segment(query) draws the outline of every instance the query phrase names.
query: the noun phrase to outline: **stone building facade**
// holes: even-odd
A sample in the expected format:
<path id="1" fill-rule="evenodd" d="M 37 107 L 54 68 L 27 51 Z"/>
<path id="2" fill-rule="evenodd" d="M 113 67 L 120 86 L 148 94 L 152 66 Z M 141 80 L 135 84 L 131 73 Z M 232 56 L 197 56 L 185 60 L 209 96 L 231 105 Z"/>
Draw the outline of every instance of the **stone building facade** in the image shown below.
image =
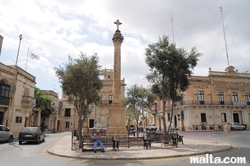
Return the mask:
<path id="1" fill-rule="evenodd" d="M 35 77 L 25 71 L 21 68 L 17 66 L 15 71 L 15 66 L 4 65 L 3 63 L 0 63 L 0 120 L 0 124 L 6 125 L 13 132 L 16 137 L 24 126 L 29 126 L 30 124 L 37 125 L 36 123 L 40 120 L 38 115 L 39 113 L 38 111 L 34 111 L 33 108 L 35 106 L 34 91 L 36 82 L 35 81 Z M 35 120 L 36 117 L 36 122 Z"/>
<path id="2" fill-rule="evenodd" d="M 183 93 L 183 97 L 184 97 L 182 102 L 175 103 L 173 118 L 173 122 L 172 127 L 176 127 L 180 129 L 185 131 L 201 129 L 219 129 L 231 122 L 237 122 L 245 124 L 250 128 L 250 74 L 246 73 L 240 73 L 232 66 L 230 66 L 225 69 L 225 72 L 213 71 L 209 69 L 209 76 L 192 76 L 189 78 L 190 84 L 188 89 Z M 167 108 L 166 120 L 169 125 L 170 115 L 171 117 L 170 108 L 171 103 L 168 103 Z M 160 119 L 162 115 L 160 114 L 156 117 L 158 126 L 163 127 Z M 158 102 L 158 105 L 161 105 L 161 102 Z"/>

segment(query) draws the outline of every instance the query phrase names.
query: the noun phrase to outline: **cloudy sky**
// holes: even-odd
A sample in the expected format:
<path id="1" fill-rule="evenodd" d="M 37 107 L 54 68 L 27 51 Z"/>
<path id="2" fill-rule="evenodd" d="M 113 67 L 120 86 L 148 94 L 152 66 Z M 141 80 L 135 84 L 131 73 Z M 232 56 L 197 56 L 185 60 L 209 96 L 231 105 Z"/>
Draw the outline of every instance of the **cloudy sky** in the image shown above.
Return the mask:
<path id="1" fill-rule="evenodd" d="M 122 68 L 121 78 L 125 78 L 128 87 L 136 83 L 145 87 L 149 84 L 145 78 L 148 71 L 148 67 L 145 62 L 145 49 L 147 45 L 157 42 L 159 38 L 164 35 L 169 36 L 170 41 L 176 43 L 177 47 L 182 47 L 189 52 L 194 45 L 199 52 L 203 54 L 200 58 L 198 65 L 193 71 L 193 75 L 198 75 L 207 76 L 209 66 L 214 71 L 224 71 L 228 65 L 223 30 L 222 17 L 224 21 L 225 32 L 228 50 L 229 64 L 235 66 L 238 71 L 243 73 L 250 70 L 250 18 L 250 0 L 159 0 L 155 1 L 151 0 L 55 0 L 27 0 L 23 1 L 11 0 L 0 0 L 0 35 L 4 36 L 2 49 L 0 58 L 0 62 L 9 65 L 14 65 L 16 59 L 19 41 L 19 34 L 23 34 L 18 62 L 18 66 L 24 69 L 36 77 L 37 87 L 46 90 L 53 90 L 61 96 L 61 89 L 54 68 L 68 61 L 69 55 L 75 58 L 79 57 L 80 51 L 90 56 L 97 52 L 102 68 L 113 68 L 113 55 L 114 49 L 112 41 L 112 37 L 116 29 L 114 22 L 118 19 L 122 22 L 120 29 L 124 39 L 121 50 L 121 70 Z M 27 59 L 27 55 L 28 49 L 40 56 L 40 60 Z M 222 6 L 222 13 L 219 11 Z"/>

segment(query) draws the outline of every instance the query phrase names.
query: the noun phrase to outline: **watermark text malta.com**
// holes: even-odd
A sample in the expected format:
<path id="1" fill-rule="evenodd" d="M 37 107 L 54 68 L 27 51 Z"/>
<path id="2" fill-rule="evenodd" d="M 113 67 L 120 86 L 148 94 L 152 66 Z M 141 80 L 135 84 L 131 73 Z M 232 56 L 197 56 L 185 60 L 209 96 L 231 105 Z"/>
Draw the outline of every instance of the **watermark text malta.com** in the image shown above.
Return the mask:
<path id="1" fill-rule="evenodd" d="M 193 164 L 246 164 L 246 157 L 223 157 L 225 158 L 217 157 L 213 157 L 213 155 L 211 154 L 207 154 L 203 157 L 190 157 L 190 163 Z"/>

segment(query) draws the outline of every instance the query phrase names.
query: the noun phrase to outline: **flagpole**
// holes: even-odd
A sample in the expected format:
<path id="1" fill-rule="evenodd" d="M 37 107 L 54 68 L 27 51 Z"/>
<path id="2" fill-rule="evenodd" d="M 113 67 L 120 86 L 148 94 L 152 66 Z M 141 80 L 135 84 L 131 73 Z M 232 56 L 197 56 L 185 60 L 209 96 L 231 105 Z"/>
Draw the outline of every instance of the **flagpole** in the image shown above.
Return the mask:
<path id="1" fill-rule="evenodd" d="M 26 60 L 25 72 L 27 69 L 27 64 L 28 60 L 29 48 L 28 48 Z"/>

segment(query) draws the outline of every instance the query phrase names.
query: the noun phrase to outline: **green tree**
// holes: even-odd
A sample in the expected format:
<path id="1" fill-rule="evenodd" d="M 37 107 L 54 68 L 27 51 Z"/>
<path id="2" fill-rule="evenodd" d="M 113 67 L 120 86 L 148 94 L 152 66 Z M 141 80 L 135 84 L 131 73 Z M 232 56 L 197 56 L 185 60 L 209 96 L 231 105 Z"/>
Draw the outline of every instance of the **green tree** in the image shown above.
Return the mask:
<path id="1" fill-rule="evenodd" d="M 170 100 L 172 104 L 171 107 L 171 116 L 170 123 L 168 129 L 172 128 L 171 127 L 173 116 L 173 111 L 174 103 L 182 99 L 181 92 L 185 91 L 188 87 L 189 83 L 188 77 L 191 76 L 192 72 L 191 70 L 197 65 L 198 57 L 201 56 L 201 52 L 199 54 L 194 46 L 189 53 L 182 48 L 176 48 L 176 44 L 170 43 L 168 37 L 164 35 L 163 37 L 159 39 L 157 43 L 149 44 L 146 50 L 146 62 L 150 69 L 151 73 L 146 76 L 147 80 L 153 84 L 152 89 L 153 92 L 156 93 L 163 102 L 163 114 L 162 118 L 164 127 L 164 132 L 167 132 L 165 115 L 166 113 L 166 101 Z"/>
<path id="2" fill-rule="evenodd" d="M 42 104 L 43 106 L 43 94 L 41 90 L 39 88 L 35 87 L 34 96 L 36 100 L 36 103 L 35 108 L 37 108 L 41 107 Z"/>
<path id="3" fill-rule="evenodd" d="M 46 117 L 47 119 L 54 111 L 54 107 L 52 102 L 53 102 L 51 98 L 47 95 L 44 95 L 40 89 L 39 88 L 35 88 L 34 95 L 36 100 L 36 104 L 34 108 L 40 108 L 41 110 L 41 116 L 42 120 L 41 127 L 43 131 L 44 129 L 44 125 Z"/>
<path id="4" fill-rule="evenodd" d="M 54 112 L 54 108 L 53 101 L 48 95 L 44 95 L 42 91 L 38 88 L 35 88 L 34 95 L 36 100 L 36 104 L 34 108 L 42 109 L 41 110 L 41 117 L 42 121 L 41 125 L 41 129 L 44 130 L 45 125 L 44 127 L 45 119 L 47 118 Z"/>
<path id="5" fill-rule="evenodd" d="M 41 127 L 43 131 L 44 129 L 45 120 L 47 117 L 48 119 L 50 115 L 55 111 L 54 106 L 53 100 L 47 95 L 44 95 L 42 98 L 42 106 L 40 107 L 41 109 L 41 114 L 42 122 Z"/>
<path id="6" fill-rule="evenodd" d="M 142 120 L 145 120 L 144 114 L 144 110 L 151 107 L 154 101 L 157 97 L 155 94 L 151 93 L 150 89 L 144 88 L 141 86 L 139 86 L 136 84 L 127 90 L 127 97 L 123 100 L 123 104 L 125 105 L 129 105 L 129 106 L 126 111 L 127 114 L 129 119 L 133 119 L 136 121 L 136 125 L 138 128 L 138 124 L 139 120 L 141 114 L 142 116 Z"/>
<path id="7" fill-rule="evenodd" d="M 101 66 L 98 65 L 98 57 L 95 55 L 89 57 L 82 53 L 79 55 L 79 59 L 73 59 L 69 56 L 69 62 L 58 68 L 55 68 L 57 75 L 62 86 L 63 93 L 69 96 L 69 102 L 73 104 L 78 114 L 78 126 L 77 131 L 79 134 L 80 138 L 82 137 L 82 132 L 83 124 L 86 119 L 91 112 L 90 105 L 94 104 L 97 105 L 99 104 L 101 98 L 99 95 L 100 90 L 102 87 L 102 82 L 100 78 L 102 74 Z M 80 148 L 82 145 L 82 139 L 80 139 L 79 138 Z"/>

